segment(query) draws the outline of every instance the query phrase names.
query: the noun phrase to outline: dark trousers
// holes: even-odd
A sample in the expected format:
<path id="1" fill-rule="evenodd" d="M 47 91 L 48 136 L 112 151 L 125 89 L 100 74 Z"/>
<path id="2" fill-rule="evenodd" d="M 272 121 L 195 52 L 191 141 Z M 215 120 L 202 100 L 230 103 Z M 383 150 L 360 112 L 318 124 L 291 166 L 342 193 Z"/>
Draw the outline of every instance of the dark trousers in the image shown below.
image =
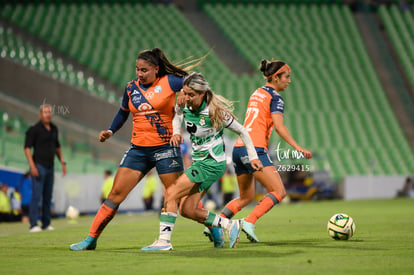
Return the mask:
<path id="1" fill-rule="evenodd" d="M 32 196 L 29 209 L 29 215 L 30 223 L 31 227 L 37 226 L 37 222 L 39 214 L 39 204 L 41 199 L 42 225 L 43 229 L 47 228 L 50 224 L 51 216 L 51 204 L 53 188 L 54 178 L 54 168 L 47 168 L 39 164 L 36 164 L 39 173 L 39 177 L 32 177 Z"/>

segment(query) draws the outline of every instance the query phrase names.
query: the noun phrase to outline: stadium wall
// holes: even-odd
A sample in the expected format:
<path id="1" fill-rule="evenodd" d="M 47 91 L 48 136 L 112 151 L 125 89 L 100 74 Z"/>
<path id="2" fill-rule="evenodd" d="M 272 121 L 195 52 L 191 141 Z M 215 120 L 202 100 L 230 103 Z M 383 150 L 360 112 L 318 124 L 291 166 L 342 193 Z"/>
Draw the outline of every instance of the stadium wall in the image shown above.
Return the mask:
<path id="1" fill-rule="evenodd" d="M 76 208 L 82 213 L 86 213 L 95 214 L 101 205 L 100 197 L 102 184 L 104 179 L 102 175 L 82 174 L 69 174 L 62 178 L 61 174 L 55 173 L 55 179 L 53 195 L 53 199 L 54 205 L 53 209 L 56 214 L 63 214 L 70 205 Z M 142 211 L 145 209 L 142 197 L 143 182 L 145 182 L 146 176 L 129 194 L 125 201 L 120 206 L 119 211 Z M 157 176 L 158 186 L 156 193 L 154 195 L 154 210 L 161 206 L 160 205 L 162 194 L 161 184 Z"/>
<path id="2" fill-rule="evenodd" d="M 361 176 L 346 176 L 340 185 L 339 189 L 342 196 L 344 200 L 365 199 L 393 198 L 397 197 L 397 192 L 403 189 L 406 176 Z"/>

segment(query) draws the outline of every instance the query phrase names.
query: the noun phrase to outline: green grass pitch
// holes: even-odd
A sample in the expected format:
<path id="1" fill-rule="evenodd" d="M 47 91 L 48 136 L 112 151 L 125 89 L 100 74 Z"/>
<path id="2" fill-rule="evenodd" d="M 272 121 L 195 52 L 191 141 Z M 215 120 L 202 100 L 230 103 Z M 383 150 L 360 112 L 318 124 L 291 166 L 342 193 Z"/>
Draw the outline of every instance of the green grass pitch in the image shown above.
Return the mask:
<path id="1" fill-rule="evenodd" d="M 238 247 L 234 249 L 214 249 L 212 245 L 202 234 L 203 226 L 192 221 L 179 217 L 172 238 L 174 251 L 144 252 L 139 249 L 153 242 L 158 235 L 158 214 L 144 215 L 117 215 L 102 234 L 95 251 L 71 252 L 68 248 L 71 243 L 81 241 L 87 234 L 93 217 L 81 217 L 76 224 L 69 223 L 65 218 L 52 221 L 56 230 L 51 232 L 28 233 L 27 224 L 0 224 L 0 274 L 346 274 L 414 274 L 414 200 L 406 199 L 389 200 L 330 201 L 283 204 L 273 209 L 257 222 L 256 232 L 261 242 L 256 244 L 250 243 L 242 232 Z M 335 241 L 327 235 L 327 221 L 334 213 L 348 213 L 356 222 L 356 233 L 349 241 Z M 252 209 L 248 208 L 238 214 L 235 218 L 241 218 Z"/>

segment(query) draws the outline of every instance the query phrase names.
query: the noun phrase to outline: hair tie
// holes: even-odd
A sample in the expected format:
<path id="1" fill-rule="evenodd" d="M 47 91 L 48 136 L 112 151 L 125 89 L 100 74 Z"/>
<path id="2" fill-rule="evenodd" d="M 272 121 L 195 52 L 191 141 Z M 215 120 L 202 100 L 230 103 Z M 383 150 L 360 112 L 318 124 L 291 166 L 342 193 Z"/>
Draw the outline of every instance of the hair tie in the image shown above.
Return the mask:
<path id="1" fill-rule="evenodd" d="M 280 73 L 284 73 L 282 72 L 289 71 L 290 69 L 290 67 L 286 64 L 285 64 L 280 68 L 275 72 L 275 73 L 271 75 L 266 77 L 268 79 L 269 79 L 275 75 L 279 74 Z"/>

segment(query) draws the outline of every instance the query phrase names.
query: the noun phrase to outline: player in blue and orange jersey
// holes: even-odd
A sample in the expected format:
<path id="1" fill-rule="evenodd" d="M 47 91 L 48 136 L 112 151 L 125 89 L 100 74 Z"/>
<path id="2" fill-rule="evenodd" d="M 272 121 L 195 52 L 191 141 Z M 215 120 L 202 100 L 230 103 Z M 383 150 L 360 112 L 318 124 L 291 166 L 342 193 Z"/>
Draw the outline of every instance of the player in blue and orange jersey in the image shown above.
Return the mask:
<path id="1" fill-rule="evenodd" d="M 152 50 L 141 51 L 136 61 L 136 70 L 137 78 L 127 84 L 125 89 L 121 106 L 108 130 L 102 131 L 99 136 L 100 141 L 103 142 L 111 137 L 116 131 L 120 129 L 127 119 L 131 112 L 133 116 L 133 128 L 130 148 L 125 152 L 115 177 L 113 186 L 108 198 L 104 201 L 93 222 L 88 236 L 84 241 L 71 245 L 70 250 L 91 250 L 96 248 L 97 240 L 105 227 L 115 215 L 119 206 L 129 193 L 152 168 L 156 167 L 159 177 L 167 190 L 183 172 L 183 164 L 179 147 L 170 146 L 170 141 L 172 134 L 172 122 L 174 114 L 174 106 L 177 92 L 181 91 L 183 84 L 183 79 L 188 73 L 184 70 L 171 64 L 160 49 L 156 48 Z M 177 97 L 177 104 L 181 101 Z"/>
<path id="2" fill-rule="evenodd" d="M 245 146 L 240 138 L 236 142 L 233 151 L 233 160 L 237 177 L 240 193 L 240 197 L 231 201 L 225 206 L 220 215 L 227 218 L 231 218 L 239 211 L 253 200 L 254 196 L 254 184 L 253 177 L 263 185 L 269 192 L 264 197 L 247 217 L 243 219 L 243 230 L 251 242 L 258 242 L 258 238 L 254 235 L 255 222 L 275 205 L 279 203 L 286 195 L 285 188 L 279 175 L 267 152 L 269 139 L 271 135 L 273 127 L 278 134 L 283 139 L 296 150 L 303 153 L 304 157 L 308 159 L 312 157 L 312 153 L 305 149 L 299 146 L 291 136 L 283 121 L 284 113 L 284 101 L 279 92 L 284 91 L 291 81 L 290 79 L 291 71 L 289 66 L 285 63 L 281 61 L 273 61 L 261 60 L 260 70 L 267 80 L 267 84 L 259 88 L 252 94 L 249 100 L 245 117 L 244 127 L 247 129 L 254 144 L 258 156 L 264 167 L 262 171 L 257 171 L 252 168 L 249 162 Z M 206 227 L 205 234 L 210 235 L 209 231 Z"/>

